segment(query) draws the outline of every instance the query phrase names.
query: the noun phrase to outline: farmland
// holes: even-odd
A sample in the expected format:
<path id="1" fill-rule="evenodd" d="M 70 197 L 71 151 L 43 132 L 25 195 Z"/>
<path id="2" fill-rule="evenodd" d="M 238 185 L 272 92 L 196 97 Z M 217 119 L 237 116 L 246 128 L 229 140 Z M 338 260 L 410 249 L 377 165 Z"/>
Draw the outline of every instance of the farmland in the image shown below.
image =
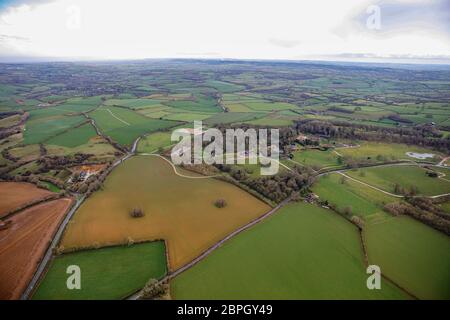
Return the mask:
<path id="1" fill-rule="evenodd" d="M 176 122 L 162 120 L 145 118 L 145 117 L 127 109 L 115 107 L 102 107 L 89 114 L 95 121 L 97 125 L 104 134 L 109 136 L 114 140 L 123 145 L 129 145 L 139 136 L 145 133 L 175 126 L 180 123 Z"/>
<path id="2" fill-rule="evenodd" d="M 116 169 L 108 178 L 102 191 L 96 193 L 82 205 L 73 218 L 62 241 L 62 246 L 66 249 L 128 243 L 129 239 L 136 241 L 163 239 L 167 241 L 169 256 L 169 266 L 172 271 L 188 262 L 212 244 L 238 227 L 268 211 L 270 207 L 234 186 L 214 179 L 189 179 L 175 175 L 172 166 L 162 159 L 152 156 L 137 156 L 127 161 Z M 138 219 L 130 217 L 129 212 L 135 207 L 139 207 L 146 213 L 144 217 Z M 224 208 L 215 208 L 214 201 L 220 198 L 226 199 L 228 205 Z M 202 227 L 208 225 L 207 229 Z"/>
<path id="3" fill-rule="evenodd" d="M 15 209 L 22 207 L 40 200 L 45 198 L 51 195 L 52 193 L 46 190 L 41 189 L 37 188 L 32 184 L 24 183 L 6 182 L 2 182 L 0 185 L 0 193 L 2 196 L 2 200 L 0 203 L 0 217 L 1 217 Z"/>
<path id="4" fill-rule="evenodd" d="M 72 200 L 67 198 L 42 203 L 25 210 L 7 219 L 6 221 L 11 221 L 11 225 L 7 228 L 0 231 L 0 266 L 0 299 L 18 299 L 32 277 L 38 263 L 45 251 L 58 225 L 71 204 Z"/>
<path id="5" fill-rule="evenodd" d="M 29 284 L 32 272 L 38 265 L 47 272 L 35 286 L 33 299 L 122 299 L 143 287 L 151 277 L 159 279 L 185 266 L 191 267 L 168 280 L 171 294 L 165 293 L 164 298 L 185 299 L 449 299 L 449 216 L 450 170 L 449 69 L 441 66 L 254 61 L 169 59 L 153 61 L 11 64 L 0 65 L 0 297 L 18 298 Z M 279 129 L 279 172 L 273 175 L 260 175 L 265 164 L 206 164 L 173 166 L 170 160 L 172 131 L 177 128 L 192 128 L 194 120 L 201 120 L 206 128 L 214 128 L 224 132 L 229 129 Z M 61 230 L 62 237 L 53 243 L 51 260 L 39 261 L 73 198 L 80 205 Z M 83 277 L 82 291 L 66 290 L 66 266 L 81 265 Z M 381 266 L 382 290 L 367 290 L 367 263 Z M 138 139 L 137 149 L 131 148 Z"/>
<path id="6" fill-rule="evenodd" d="M 352 215 L 356 215 L 368 220 L 376 218 L 384 217 L 387 215 L 383 211 L 384 204 L 397 201 L 397 199 L 391 196 L 387 195 L 351 180 L 343 178 L 337 174 L 330 174 L 322 177 L 314 184 L 312 189 L 321 199 L 326 200 L 331 204 L 334 204 L 339 211 L 343 212 L 347 210 Z"/>
<path id="7" fill-rule="evenodd" d="M 450 299 L 450 284 L 448 271 L 450 267 L 450 241 L 448 237 L 408 217 L 396 217 L 383 222 L 369 225 L 365 231 L 364 236 L 367 246 L 369 261 L 380 266 L 385 274 L 420 299 Z"/>
<path id="8" fill-rule="evenodd" d="M 391 144 L 379 142 L 364 142 L 356 147 L 348 148 L 337 148 L 337 151 L 345 157 L 349 157 L 353 158 L 362 159 L 372 158 L 381 162 L 384 160 L 402 160 L 400 159 L 418 160 L 410 156 L 406 153 L 411 152 L 421 154 L 432 154 L 436 155 L 432 158 L 427 159 L 427 161 L 432 161 L 436 162 L 439 154 L 434 151 L 427 149 L 414 146 L 410 146 L 403 144 L 397 144 L 391 143 Z"/>
<path id="9" fill-rule="evenodd" d="M 426 170 L 420 167 L 414 166 L 388 166 L 384 167 L 377 167 L 364 169 L 360 169 L 357 171 L 349 171 L 348 174 L 354 178 L 392 193 L 400 193 L 394 189 L 397 183 L 406 192 L 411 192 L 415 187 L 415 193 L 430 196 L 449 193 L 450 189 L 450 181 L 444 180 L 428 176 Z M 418 185 L 417 181 L 421 181 Z"/>
<path id="10" fill-rule="evenodd" d="M 339 165 L 338 160 L 338 156 L 334 152 L 330 150 L 326 151 L 317 150 L 311 149 L 313 150 L 300 150 L 293 153 L 294 156 L 292 160 L 296 163 L 306 166 L 304 165 L 312 166 L 318 169 L 321 168 Z"/>
<path id="11" fill-rule="evenodd" d="M 174 143 L 171 140 L 171 132 L 156 132 L 147 136 L 141 140 L 138 146 L 138 152 L 145 153 L 151 153 L 156 151 L 160 148 L 164 148 Z"/>
<path id="12" fill-rule="evenodd" d="M 81 126 L 70 130 L 52 138 L 47 141 L 47 144 L 51 145 L 55 145 L 64 147 L 71 148 L 77 147 L 86 143 L 92 138 L 97 135 L 94 129 L 91 124 L 85 124 Z"/>
<path id="13" fill-rule="evenodd" d="M 283 209 L 269 220 L 238 236 L 196 266 L 175 278 L 171 286 L 172 296 L 177 299 L 334 299 L 338 298 L 355 299 L 401 299 L 408 298 L 400 290 L 386 282 L 383 282 L 381 291 L 368 291 L 365 285 L 365 270 L 362 251 L 357 229 L 344 219 L 323 209 L 303 204 L 294 204 Z"/>
<path id="14" fill-rule="evenodd" d="M 55 257 L 44 279 L 33 296 L 35 300 L 62 299 L 120 299 L 128 296 L 143 287 L 150 278 L 159 279 L 167 272 L 166 267 L 164 243 L 160 241 L 150 243 L 136 244 L 131 246 L 113 247 L 65 254 Z M 83 281 L 81 290 L 69 290 L 66 285 L 67 273 L 67 266 L 78 265 L 83 273 Z"/>
<path id="15" fill-rule="evenodd" d="M 70 128 L 80 124 L 85 120 L 82 116 L 56 116 L 54 117 L 50 117 L 40 118 L 35 120 L 31 120 L 25 125 L 24 140 L 24 144 L 34 144 L 44 142 L 54 136 L 58 134 L 62 133 Z"/>

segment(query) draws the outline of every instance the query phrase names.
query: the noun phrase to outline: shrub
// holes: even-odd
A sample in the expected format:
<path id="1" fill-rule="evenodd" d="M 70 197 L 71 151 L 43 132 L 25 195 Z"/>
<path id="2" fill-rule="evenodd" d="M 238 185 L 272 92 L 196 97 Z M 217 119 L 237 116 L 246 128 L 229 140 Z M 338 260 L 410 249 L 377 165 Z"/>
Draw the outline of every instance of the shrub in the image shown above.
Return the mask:
<path id="1" fill-rule="evenodd" d="M 227 204 L 225 200 L 223 199 L 219 199 L 215 201 L 214 204 L 217 208 L 222 208 L 226 206 Z"/>
<path id="2" fill-rule="evenodd" d="M 142 290 L 141 295 L 141 299 L 153 299 L 158 298 L 165 293 L 165 289 L 163 284 L 157 280 L 155 279 L 150 279 L 143 289 Z"/>
<path id="3" fill-rule="evenodd" d="M 130 216 L 133 218 L 139 218 L 144 216 L 145 214 L 143 210 L 139 208 L 133 208 L 130 212 Z"/>

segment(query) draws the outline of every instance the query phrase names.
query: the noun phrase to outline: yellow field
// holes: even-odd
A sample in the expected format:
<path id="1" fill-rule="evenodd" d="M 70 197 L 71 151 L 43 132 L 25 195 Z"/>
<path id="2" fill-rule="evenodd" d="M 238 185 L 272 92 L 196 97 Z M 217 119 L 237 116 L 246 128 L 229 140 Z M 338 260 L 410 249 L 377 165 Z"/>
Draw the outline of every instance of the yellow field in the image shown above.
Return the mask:
<path id="1" fill-rule="evenodd" d="M 137 156 L 128 160 L 113 171 L 106 182 L 103 190 L 96 193 L 82 205 L 70 223 L 61 244 L 67 249 L 86 246 L 114 244 L 127 242 L 129 237 L 135 241 L 161 239 L 166 240 L 169 254 L 169 269 L 174 270 L 193 259 L 210 246 L 239 227 L 270 210 L 269 206 L 233 185 L 214 179 L 192 179 L 181 177 L 175 174 L 171 165 L 162 159 L 152 156 Z M 139 218 L 130 218 L 129 211 L 136 207 L 144 210 L 146 216 Z M 225 199 L 228 205 L 221 209 L 214 207 L 214 201 L 220 198 Z M 195 176 L 192 172 L 186 175 Z"/>

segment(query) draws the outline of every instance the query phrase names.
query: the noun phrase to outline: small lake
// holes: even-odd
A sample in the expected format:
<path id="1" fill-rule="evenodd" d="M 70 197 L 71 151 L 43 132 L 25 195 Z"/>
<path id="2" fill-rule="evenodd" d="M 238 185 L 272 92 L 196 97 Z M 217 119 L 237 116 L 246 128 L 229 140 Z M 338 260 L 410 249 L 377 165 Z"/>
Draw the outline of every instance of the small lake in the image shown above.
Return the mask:
<path id="1" fill-rule="evenodd" d="M 406 155 L 410 157 L 423 160 L 429 158 L 433 158 L 435 155 L 431 153 L 422 153 L 410 152 L 406 152 Z"/>

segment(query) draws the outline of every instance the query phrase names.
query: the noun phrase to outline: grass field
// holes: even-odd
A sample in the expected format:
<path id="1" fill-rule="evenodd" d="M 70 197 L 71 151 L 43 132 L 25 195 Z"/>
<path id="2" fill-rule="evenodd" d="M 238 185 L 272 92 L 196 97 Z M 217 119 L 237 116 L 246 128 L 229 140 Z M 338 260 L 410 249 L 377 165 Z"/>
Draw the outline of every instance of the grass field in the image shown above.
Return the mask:
<path id="1" fill-rule="evenodd" d="M 89 250 L 60 255 L 53 260 L 47 273 L 33 296 L 34 300 L 62 299 L 66 300 L 73 299 L 120 299 L 130 295 L 144 286 L 150 278 L 158 279 L 164 276 L 166 269 L 164 242 L 159 241 L 149 243 L 137 244 L 130 246 L 113 247 Z M 70 265 L 76 265 L 80 267 L 81 273 L 81 290 L 67 290 L 66 281 L 69 275 L 65 272 Z"/>
<path id="2" fill-rule="evenodd" d="M 206 113 L 216 113 L 221 111 L 221 108 L 219 107 L 215 98 L 201 93 L 195 93 L 193 99 L 194 100 L 177 100 L 165 102 L 163 103 L 169 106 L 180 109 L 180 111 L 184 110 L 193 112 Z"/>
<path id="3" fill-rule="evenodd" d="M 323 176 L 313 185 L 312 190 L 315 193 L 320 197 L 320 200 L 327 200 L 330 204 L 334 204 L 339 211 L 343 211 L 347 208 L 351 208 L 351 214 L 359 216 L 367 220 L 375 219 L 384 217 L 387 215 L 382 208 L 387 203 L 398 201 L 398 199 L 363 185 L 350 179 L 346 179 L 344 184 L 341 183 L 342 176 L 336 173 Z"/>
<path id="4" fill-rule="evenodd" d="M 25 126 L 24 139 L 24 144 L 34 144 L 41 143 L 58 134 L 85 121 L 85 118 L 81 116 L 56 116 L 54 117 L 45 117 L 34 120 L 27 121 Z"/>
<path id="5" fill-rule="evenodd" d="M 138 145 L 137 151 L 141 153 L 151 153 L 157 151 L 158 151 L 159 148 L 163 148 L 175 143 L 171 141 L 171 132 L 156 132 L 151 134 L 150 134 L 142 139 L 140 141 Z"/>
<path id="6" fill-rule="evenodd" d="M 102 190 L 95 193 L 83 204 L 72 218 L 61 244 L 67 248 L 126 243 L 129 237 L 137 241 L 163 239 L 167 241 L 169 256 L 169 265 L 171 270 L 176 269 L 194 258 L 211 245 L 242 225 L 268 211 L 269 206 L 233 185 L 214 179 L 189 179 L 175 175 L 172 167 L 164 160 L 154 156 L 137 156 L 130 159 L 115 169 L 107 179 Z M 129 211 L 136 207 L 142 208 L 146 215 L 141 218 L 130 218 Z M 225 199 L 227 206 L 219 209 L 214 206 L 216 199 Z M 186 174 L 196 176 L 195 174 L 183 172 Z"/>
<path id="7" fill-rule="evenodd" d="M 292 160 L 306 166 L 311 166 L 317 168 L 322 168 L 330 166 L 338 166 L 338 157 L 332 150 L 323 151 L 311 149 L 309 150 L 300 150 L 293 153 L 294 156 Z"/>
<path id="8" fill-rule="evenodd" d="M 7 118 L 0 119 L 0 128 L 4 128 L 11 127 L 17 124 L 20 120 L 21 116 L 19 115 L 12 115 L 14 116 L 5 117 Z"/>
<path id="9" fill-rule="evenodd" d="M 413 186 L 417 188 L 419 194 L 429 196 L 447 193 L 450 193 L 450 182 L 441 179 L 429 177 L 426 173 L 426 170 L 417 166 L 388 166 L 368 168 L 345 172 L 354 178 L 389 192 L 395 193 L 394 191 L 394 187 L 396 183 L 407 191 L 411 190 Z M 363 176 L 360 175 L 362 171 Z"/>
<path id="10" fill-rule="evenodd" d="M 370 262 L 379 265 L 382 273 L 416 296 L 421 299 L 450 299 L 450 241 L 449 237 L 409 217 L 395 217 L 381 223 L 369 224 L 365 230 L 364 235 Z"/>
<path id="11" fill-rule="evenodd" d="M 163 119 L 169 120 L 180 121 L 188 122 L 192 122 L 195 120 L 200 121 L 210 117 L 212 115 L 211 114 L 191 113 L 184 113 L 180 112 L 182 113 L 171 113 L 164 116 L 163 115 Z"/>
<path id="12" fill-rule="evenodd" d="M 118 151 L 102 137 L 97 136 L 90 139 L 87 143 L 71 148 L 67 147 L 52 145 L 46 145 L 46 148 L 49 155 L 71 155 L 77 153 L 84 153 L 93 155 L 94 158 L 99 159 L 107 160 L 115 157 L 114 153 Z M 91 161 L 95 159 L 90 158 Z"/>
<path id="13" fill-rule="evenodd" d="M 79 127 L 69 130 L 46 141 L 46 144 L 53 145 L 61 146 L 69 148 L 74 148 L 89 142 L 89 140 L 97 135 L 96 131 L 90 123 L 88 123 Z"/>
<path id="14" fill-rule="evenodd" d="M 282 209 L 272 217 L 234 238 L 197 265 L 178 276 L 171 283 L 172 296 L 176 299 L 404 299 L 405 295 L 387 282 L 383 282 L 381 290 L 368 290 L 366 286 L 366 276 L 362 250 L 357 229 L 343 218 L 329 211 L 308 204 L 301 203 L 290 205 Z"/>
<path id="15" fill-rule="evenodd" d="M 261 118 L 244 122 L 249 124 L 261 126 L 276 127 L 289 126 L 293 124 L 293 118 L 288 117 L 281 115 L 275 114 L 271 114 Z"/>
<path id="16" fill-rule="evenodd" d="M 136 138 L 142 134 L 177 125 L 179 122 L 154 119 L 150 119 L 132 111 L 124 108 L 114 107 L 103 107 L 96 110 L 90 114 L 95 121 L 97 125 L 103 133 L 109 136 L 114 140 L 123 145 L 130 145 Z"/>
<path id="17" fill-rule="evenodd" d="M 385 158 L 379 160 L 398 160 L 403 159 L 418 160 L 405 154 L 408 152 L 423 153 L 427 153 L 438 154 L 438 152 L 427 149 L 415 146 L 409 146 L 405 144 L 401 144 L 372 142 L 362 142 L 359 147 L 351 148 L 338 148 L 335 150 L 344 156 L 351 157 L 358 159 L 367 159 L 369 158 L 375 160 L 380 156 Z M 427 159 L 427 161 L 432 161 L 436 162 L 439 158 L 436 156 L 435 158 Z"/>
<path id="18" fill-rule="evenodd" d="M 296 106 L 288 103 L 278 102 L 272 103 L 274 102 L 267 102 L 261 101 L 263 102 L 247 102 L 243 103 L 249 108 L 256 111 L 267 111 L 265 112 L 284 110 L 295 109 L 298 107 Z"/>
<path id="19" fill-rule="evenodd" d="M 223 124 L 238 122 L 243 122 L 251 120 L 255 120 L 264 116 L 264 113 L 260 113 L 250 112 L 252 113 L 244 112 L 239 112 L 233 113 L 230 112 L 226 113 L 222 113 L 216 114 L 210 117 L 203 121 L 206 125 L 210 125 Z"/>
<path id="20" fill-rule="evenodd" d="M 27 161 L 34 160 L 40 157 L 40 148 L 38 144 L 34 144 L 32 145 L 28 145 L 20 146 L 10 149 L 9 152 L 12 156 L 20 159 L 24 161 Z"/>

